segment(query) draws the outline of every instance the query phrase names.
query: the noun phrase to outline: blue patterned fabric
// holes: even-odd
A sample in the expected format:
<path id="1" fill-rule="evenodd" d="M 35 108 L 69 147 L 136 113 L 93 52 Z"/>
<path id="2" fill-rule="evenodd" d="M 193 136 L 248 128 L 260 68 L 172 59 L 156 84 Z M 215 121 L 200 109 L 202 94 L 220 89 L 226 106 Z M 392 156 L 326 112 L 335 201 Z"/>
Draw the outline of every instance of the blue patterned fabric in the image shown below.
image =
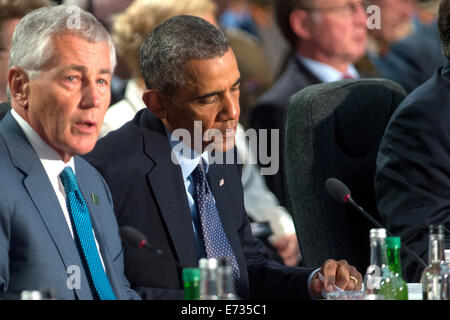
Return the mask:
<path id="1" fill-rule="evenodd" d="M 238 265 L 232 248 L 226 236 L 211 192 L 207 181 L 205 167 L 202 160 L 195 169 L 192 174 L 194 185 L 194 198 L 199 212 L 205 247 L 208 258 L 230 258 L 233 271 L 233 276 L 236 281 L 238 280 L 240 275 Z"/>
<path id="2" fill-rule="evenodd" d="M 74 173 L 70 167 L 66 167 L 59 176 L 66 192 L 66 205 L 71 218 L 73 228 L 76 235 L 75 237 L 80 252 L 79 253 L 87 268 L 86 272 L 88 276 L 90 275 L 95 291 L 95 296 L 102 300 L 114 300 L 116 299 L 107 276 L 101 262 L 99 253 L 96 245 L 92 226 L 88 208 L 82 195 L 80 190 Z"/>

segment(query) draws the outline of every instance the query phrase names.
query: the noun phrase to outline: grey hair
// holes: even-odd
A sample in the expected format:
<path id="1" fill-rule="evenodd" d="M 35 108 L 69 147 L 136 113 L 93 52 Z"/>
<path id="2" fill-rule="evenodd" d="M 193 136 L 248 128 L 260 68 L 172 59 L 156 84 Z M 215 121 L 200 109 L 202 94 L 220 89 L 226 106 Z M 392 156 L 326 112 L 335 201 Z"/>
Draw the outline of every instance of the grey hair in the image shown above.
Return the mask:
<path id="1" fill-rule="evenodd" d="M 228 41 L 224 33 L 202 18 L 186 15 L 179 15 L 171 18 L 165 21 L 155 28 L 146 39 L 142 45 L 140 51 L 140 69 L 148 89 L 156 89 L 168 95 L 172 95 L 175 89 L 185 85 L 188 80 L 186 70 L 186 65 L 189 60 L 194 59 L 211 59 L 222 56 L 229 50 L 230 46 Z"/>
<path id="2" fill-rule="evenodd" d="M 109 46 L 111 66 L 113 72 L 117 63 L 115 49 L 111 36 L 100 22 L 91 14 L 83 10 L 76 6 L 62 5 L 50 7 L 44 7 L 33 11 L 23 17 L 17 25 L 13 34 L 10 53 L 9 68 L 16 66 L 23 68 L 31 79 L 37 78 L 42 67 L 51 57 L 53 53 L 52 37 L 61 34 L 72 34 L 91 42 L 106 42 Z"/>

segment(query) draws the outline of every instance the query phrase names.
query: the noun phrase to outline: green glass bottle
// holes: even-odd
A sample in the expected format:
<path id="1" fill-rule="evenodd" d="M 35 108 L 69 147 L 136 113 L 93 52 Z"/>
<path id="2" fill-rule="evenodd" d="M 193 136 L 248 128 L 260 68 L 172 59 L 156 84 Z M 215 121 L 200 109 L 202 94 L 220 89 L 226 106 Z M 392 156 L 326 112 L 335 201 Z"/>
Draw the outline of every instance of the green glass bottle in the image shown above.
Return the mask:
<path id="1" fill-rule="evenodd" d="M 391 297 L 396 300 L 408 300 L 408 289 L 406 281 L 402 278 L 401 261 L 400 252 L 401 244 L 400 237 L 386 237 L 386 242 L 387 260 L 389 268 L 392 274 L 391 279 L 391 291 L 392 289 Z"/>
<path id="2" fill-rule="evenodd" d="M 385 244 L 386 236 L 386 229 L 382 228 L 375 228 L 370 230 L 370 264 L 365 275 L 364 281 L 365 293 L 365 300 L 393 300 L 394 298 L 392 294 L 392 273 L 389 268 L 387 263 L 386 242 Z"/>
<path id="3" fill-rule="evenodd" d="M 197 268 L 184 268 L 182 273 L 184 286 L 184 299 L 187 300 L 199 300 L 200 298 L 200 270 Z"/>

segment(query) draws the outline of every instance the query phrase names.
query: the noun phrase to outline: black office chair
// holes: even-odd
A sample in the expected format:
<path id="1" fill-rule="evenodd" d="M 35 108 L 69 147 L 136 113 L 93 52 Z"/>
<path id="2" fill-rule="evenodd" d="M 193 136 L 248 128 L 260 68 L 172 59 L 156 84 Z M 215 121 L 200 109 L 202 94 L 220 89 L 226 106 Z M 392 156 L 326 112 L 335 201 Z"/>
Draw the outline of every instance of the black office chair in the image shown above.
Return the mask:
<path id="1" fill-rule="evenodd" d="M 328 178 L 333 177 L 340 179 L 351 189 L 353 198 L 375 218 L 379 220 L 376 205 L 373 181 L 378 147 L 388 121 L 393 112 L 406 95 L 405 90 L 398 84 L 388 79 L 353 79 L 310 86 L 298 92 L 289 99 L 285 112 L 284 177 L 289 207 L 294 219 L 304 264 L 306 266 L 320 266 L 327 258 L 345 259 L 363 274 L 368 266 L 370 253 L 369 230 L 374 226 L 351 206 L 339 203 L 328 194 L 324 184 Z"/>

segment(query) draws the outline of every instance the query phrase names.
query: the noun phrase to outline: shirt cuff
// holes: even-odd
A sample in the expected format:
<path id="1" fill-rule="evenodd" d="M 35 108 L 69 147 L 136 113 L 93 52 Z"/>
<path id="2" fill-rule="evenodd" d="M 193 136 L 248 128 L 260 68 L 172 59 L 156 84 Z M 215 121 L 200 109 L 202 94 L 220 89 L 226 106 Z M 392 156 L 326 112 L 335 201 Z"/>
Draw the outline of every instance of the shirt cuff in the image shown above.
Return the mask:
<path id="1" fill-rule="evenodd" d="M 313 278 L 320 269 L 321 268 L 318 268 L 312 272 L 311 273 L 309 276 L 307 281 L 308 291 L 309 294 L 311 299 L 314 300 L 318 300 L 318 299 L 315 295 L 311 293 L 310 289 L 312 280 Z"/>

